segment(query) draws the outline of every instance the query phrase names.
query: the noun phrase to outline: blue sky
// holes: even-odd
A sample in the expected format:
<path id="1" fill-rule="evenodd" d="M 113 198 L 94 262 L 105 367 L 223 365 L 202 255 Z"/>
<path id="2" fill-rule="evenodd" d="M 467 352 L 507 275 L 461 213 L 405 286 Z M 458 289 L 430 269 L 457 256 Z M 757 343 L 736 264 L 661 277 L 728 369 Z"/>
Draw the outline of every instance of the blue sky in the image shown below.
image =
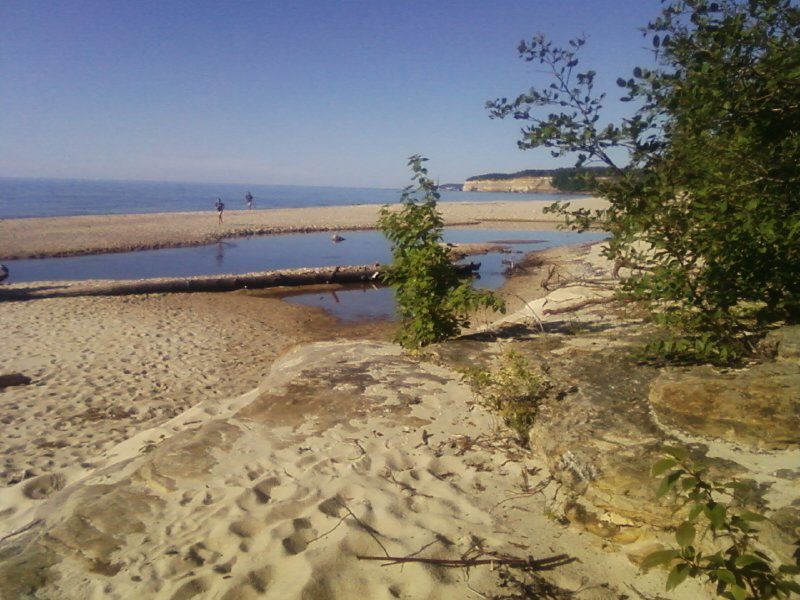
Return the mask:
<path id="1" fill-rule="evenodd" d="M 430 173 L 441 182 L 459 182 L 474 174 L 571 165 L 571 161 L 555 163 L 546 150 L 522 151 L 516 147 L 521 122 L 490 120 L 484 102 L 499 97 L 515 97 L 543 77 L 518 57 L 517 44 L 541 31 L 560 43 L 584 32 L 589 38 L 580 66 L 598 70 L 598 83 L 616 101 L 615 78 L 652 59 L 638 28 L 659 13 L 660 0 L 423 0 L 275 0 L 214 2 L 203 0 L 3 0 L 0 4 L 0 176 L 395 187 L 408 183 L 406 157 L 417 152 L 430 157 Z M 625 108 L 609 107 L 612 116 Z"/>

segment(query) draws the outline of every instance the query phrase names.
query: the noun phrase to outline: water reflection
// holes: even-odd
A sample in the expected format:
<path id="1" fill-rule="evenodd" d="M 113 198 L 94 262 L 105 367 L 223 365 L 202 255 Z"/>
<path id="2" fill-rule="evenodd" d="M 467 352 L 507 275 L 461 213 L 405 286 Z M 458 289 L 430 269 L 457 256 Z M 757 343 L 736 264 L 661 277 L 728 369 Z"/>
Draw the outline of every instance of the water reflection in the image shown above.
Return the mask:
<path id="1" fill-rule="evenodd" d="M 318 291 L 311 293 L 300 293 L 283 296 L 285 300 L 292 303 L 321 308 L 330 314 L 343 321 L 381 320 L 396 318 L 395 305 L 391 288 L 373 285 L 353 285 L 329 291 Z"/>

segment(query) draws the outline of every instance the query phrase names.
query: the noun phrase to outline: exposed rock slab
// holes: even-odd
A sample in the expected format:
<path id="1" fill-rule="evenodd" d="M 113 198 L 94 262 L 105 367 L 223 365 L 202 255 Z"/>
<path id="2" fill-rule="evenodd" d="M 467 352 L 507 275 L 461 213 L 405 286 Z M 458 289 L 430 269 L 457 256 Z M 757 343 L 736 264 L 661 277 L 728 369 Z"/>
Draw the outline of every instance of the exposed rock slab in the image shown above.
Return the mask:
<path id="1" fill-rule="evenodd" d="M 800 362 L 800 325 L 795 325 L 781 328 L 771 332 L 767 335 L 764 343 L 765 346 L 773 351 L 776 359 L 781 360 Z"/>
<path id="2" fill-rule="evenodd" d="M 730 373 L 719 373 L 708 366 L 664 373 L 654 382 L 650 397 L 656 416 L 665 424 L 701 438 L 710 437 L 759 449 L 784 449 L 800 447 L 800 365 L 790 362 L 777 362 L 757 365 L 744 370 Z"/>

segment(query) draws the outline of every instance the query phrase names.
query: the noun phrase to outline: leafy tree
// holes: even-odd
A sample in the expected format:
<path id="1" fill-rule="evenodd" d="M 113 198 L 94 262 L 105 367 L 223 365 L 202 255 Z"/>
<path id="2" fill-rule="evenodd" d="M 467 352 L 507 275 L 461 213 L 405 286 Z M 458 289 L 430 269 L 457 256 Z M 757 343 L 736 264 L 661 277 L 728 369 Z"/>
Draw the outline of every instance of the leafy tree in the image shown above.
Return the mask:
<path id="1" fill-rule="evenodd" d="M 631 78 L 616 80 L 635 110 L 619 123 L 601 124 L 604 95 L 594 91 L 595 70 L 578 71 L 578 54 L 586 39 L 573 39 L 567 48 L 556 47 L 541 34 L 518 46 L 523 59 L 546 66 L 553 83 L 510 100 L 504 98 L 486 103 L 493 117 L 512 117 L 530 122 L 518 144 L 522 148 L 547 147 L 554 156 L 577 154 L 577 167 L 595 161 L 611 167 L 616 176 L 598 184 L 599 193 L 611 201 L 608 211 L 570 210 L 568 205 L 553 206 L 577 229 L 599 220 L 612 234 L 605 251 L 609 258 L 637 267 L 625 283 L 626 292 L 647 302 L 666 335 L 655 346 L 661 355 L 730 362 L 748 351 L 747 334 L 777 320 L 797 321 L 800 316 L 800 23 L 800 8 L 794 0 L 677 0 L 666 2 L 661 15 L 642 30 L 652 43 L 657 66 L 635 69 Z M 613 159 L 621 149 L 626 160 Z"/>
<path id="2" fill-rule="evenodd" d="M 470 281 L 459 277 L 452 265 L 442 241 L 443 219 L 437 208 L 437 202 L 440 196 L 433 181 L 427 177 L 427 169 L 422 165 L 428 159 L 415 155 L 409 158 L 409 165 L 413 173 L 412 180 L 418 184 L 407 187 L 402 194 L 400 210 L 392 210 L 388 205 L 381 208 L 378 226 L 390 243 L 393 261 L 384 280 L 394 287 L 400 322 L 395 338 L 403 347 L 415 349 L 457 335 L 463 327 L 469 326 L 469 313 L 481 307 L 504 310 L 502 301 L 489 292 L 472 290 Z"/>

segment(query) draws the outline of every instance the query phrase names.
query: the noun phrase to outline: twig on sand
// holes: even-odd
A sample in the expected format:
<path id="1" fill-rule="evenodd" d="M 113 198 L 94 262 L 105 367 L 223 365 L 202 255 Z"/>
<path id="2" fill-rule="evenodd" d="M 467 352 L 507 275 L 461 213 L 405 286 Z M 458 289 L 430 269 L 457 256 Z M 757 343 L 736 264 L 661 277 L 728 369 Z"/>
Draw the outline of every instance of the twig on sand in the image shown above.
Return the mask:
<path id="1" fill-rule="evenodd" d="M 544 309 L 543 313 L 547 315 L 563 314 L 564 313 L 575 312 L 587 306 L 601 304 L 606 304 L 619 300 L 613 296 L 607 296 L 609 297 L 589 298 L 575 304 L 559 308 L 548 309 Z"/>
<path id="2" fill-rule="evenodd" d="M 361 444 L 359 439 L 355 438 L 348 438 L 345 440 L 351 442 L 357 446 L 361 453 L 356 457 L 349 459 L 352 460 L 357 460 L 366 455 L 368 453 Z"/>
<path id="3" fill-rule="evenodd" d="M 387 468 L 381 475 L 381 477 L 392 483 L 396 485 L 413 496 L 420 496 L 429 498 L 433 498 L 433 496 L 419 492 L 417 489 L 410 485 L 396 479 L 394 472 Z"/>
<path id="4" fill-rule="evenodd" d="M 491 513 L 496 509 L 505 503 L 524 498 L 533 496 L 537 494 L 541 494 L 544 495 L 544 491 L 554 479 L 552 476 L 546 478 L 541 480 L 537 485 L 530 489 L 512 495 L 498 502 L 489 509 L 489 513 Z"/>
<path id="5" fill-rule="evenodd" d="M 5 540 L 20 534 L 34 527 L 39 524 L 43 520 L 39 519 L 36 519 L 22 527 L 16 530 L 9 533 L 1 538 L 0 537 L 0 542 L 5 541 Z"/>
<path id="6" fill-rule="evenodd" d="M 411 556 L 372 556 L 356 555 L 359 560 L 385 561 L 384 566 L 407 563 L 416 563 L 429 564 L 444 567 L 461 568 L 485 565 L 496 566 L 507 566 L 517 568 L 522 568 L 528 571 L 549 571 L 573 562 L 577 559 L 566 554 L 561 554 L 539 559 L 528 558 L 524 559 L 513 557 L 502 557 L 482 558 L 460 559 L 430 558 Z"/>
<path id="7" fill-rule="evenodd" d="M 359 525 L 363 529 L 370 535 L 381 548 L 385 554 L 387 560 L 389 557 L 389 553 L 385 547 L 378 538 L 377 535 L 382 535 L 381 533 L 369 525 L 365 523 L 354 514 L 344 501 L 339 500 L 340 505 L 347 511 L 348 515 L 352 517 Z"/>
<path id="8" fill-rule="evenodd" d="M 545 333 L 544 323 L 533 308 L 530 303 L 521 296 L 516 294 L 509 294 L 515 297 L 522 301 L 530 311 L 533 317 L 539 326 L 542 333 Z"/>
<path id="9" fill-rule="evenodd" d="M 340 518 L 336 525 L 327 531 L 308 541 L 307 544 L 308 545 L 325 537 L 330 534 L 338 528 L 350 515 L 345 515 Z"/>
<path id="10" fill-rule="evenodd" d="M 367 524 L 357 517 L 342 499 L 337 497 L 335 500 L 346 512 L 332 528 L 309 541 L 308 545 L 323 538 L 330 534 L 338 528 L 349 517 L 353 518 L 360 527 L 370 535 L 383 550 L 388 559 L 389 554 L 385 547 L 376 536 L 382 534 L 374 528 Z"/>

